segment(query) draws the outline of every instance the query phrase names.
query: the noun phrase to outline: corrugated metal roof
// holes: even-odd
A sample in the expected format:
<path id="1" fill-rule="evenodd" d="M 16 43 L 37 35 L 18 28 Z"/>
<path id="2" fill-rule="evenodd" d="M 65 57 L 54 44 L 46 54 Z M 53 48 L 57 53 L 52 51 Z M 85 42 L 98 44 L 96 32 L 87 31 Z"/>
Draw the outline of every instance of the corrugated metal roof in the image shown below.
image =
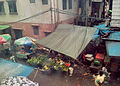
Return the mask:
<path id="1" fill-rule="evenodd" d="M 120 42 L 120 32 L 114 32 L 113 34 L 112 32 L 108 38 L 115 40 L 119 40 Z"/>
<path id="2" fill-rule="evenodd" d="M 106 41 L 106 47 L 108 56 L 120 56 L 120 42 L 110 41 Z"/>
<path id="3" fill-rule="evenodd" d="M 106 41 L 106 46 L 107 52 L 109 56 L 120 56 L 120 32 L 114 32 L 113 34 L 112 32 L 108 38 L 109 39 L 111 40 L 108 41 Z M 113 41 L 109 41 L 112 40 L 115 40 Z M 116 41 L 117 40 L 119 41 Z"/>
<path id="4" fill-rule="evenodd" d="M 112 13 L 112 17 L 111 26 L 114 27 L 120 27 L 120 0 L 113 0 Z M 116 19 L 117 19 L 117 20 L 116 21 Z"/>

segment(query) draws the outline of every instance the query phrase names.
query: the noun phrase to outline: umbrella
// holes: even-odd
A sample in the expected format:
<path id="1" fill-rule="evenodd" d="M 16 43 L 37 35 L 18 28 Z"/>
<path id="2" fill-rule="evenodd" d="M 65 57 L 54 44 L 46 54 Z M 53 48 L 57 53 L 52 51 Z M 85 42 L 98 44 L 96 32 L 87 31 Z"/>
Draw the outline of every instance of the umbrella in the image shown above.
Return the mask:
<path id="1" fill-rule="evenodd" d="M 21 38 L 20 38 L 16 40 L 15 40 L 14 44 L 16 45 L 20 45 L 29 46 L 35 45 L 34 41 L 37 41 L 37 39 L 30 37 L 23 37 Z"/>
<path id="2" fill-rule="evenodd" d="M 4 35 L 0 35 L 0 44 L 6 43 L 11 40 L 11 36 L 8 34 L 2 34 Z"/>
<path id="3" fill-rule="evenodd" d="M 3 79 L 0 86 L 39 86 L 39 84 L 30 80 L 27 78 L 23 76 L 19 76 L 15 77 L 9 77 L 5 79 Z"/>

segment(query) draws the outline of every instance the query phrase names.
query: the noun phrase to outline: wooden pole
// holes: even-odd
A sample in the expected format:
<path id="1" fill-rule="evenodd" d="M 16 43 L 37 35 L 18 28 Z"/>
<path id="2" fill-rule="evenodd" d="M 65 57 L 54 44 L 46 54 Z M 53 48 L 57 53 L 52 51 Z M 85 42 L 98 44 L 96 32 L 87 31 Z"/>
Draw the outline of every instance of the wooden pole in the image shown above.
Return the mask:
<path id="1" fill-rule="evenodd" d="M 35 74 L 33 78 L 33 82 L 34 81 L 38 73 L 39 69 L 39 66 L 36 70 Z"/>

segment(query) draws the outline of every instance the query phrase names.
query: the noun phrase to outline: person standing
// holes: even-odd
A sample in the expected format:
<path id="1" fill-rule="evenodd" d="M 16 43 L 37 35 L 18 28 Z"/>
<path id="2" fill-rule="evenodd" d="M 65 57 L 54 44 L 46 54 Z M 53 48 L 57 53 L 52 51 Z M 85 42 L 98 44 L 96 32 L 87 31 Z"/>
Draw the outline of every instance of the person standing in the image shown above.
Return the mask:
<path id="1" fill-rule="evenodd" d="M 72 76 L 73 74 L 73 70 L 74 70 L 72 66 L 70 66 L 69 69 L 69 76 Z"/>
<path id="2" fill-rule="evenodd" d="M 103 72 L 101 70 L 99 73 L 95 78 L 95 86 L 102 86 L 103 81 L 104 83 L 105 76 Z"/>

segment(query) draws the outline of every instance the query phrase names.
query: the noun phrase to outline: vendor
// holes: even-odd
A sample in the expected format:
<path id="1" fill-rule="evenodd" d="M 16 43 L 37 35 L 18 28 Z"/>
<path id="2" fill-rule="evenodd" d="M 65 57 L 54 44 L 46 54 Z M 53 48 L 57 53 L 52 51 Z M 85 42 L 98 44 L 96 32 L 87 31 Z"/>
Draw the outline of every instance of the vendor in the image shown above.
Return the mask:
<path id="1" fill-rule="evenodd" d="M 15 60 L 15 56 L 11 56 L 10 59 L 11 61 L 16 62 Z"/>
<path id="2" fill-rule="evenodd" d="M 95 86 L 102 86 L 103 81 L 104 83 L 105 76 L 101 70 L 99 73 L 95 78 Z"/>
<path id="3" fill-rule="evenodd" d="M 72 76 L 73 75 L 73 71 L 74 69 L 71 65 L 69 68 L 69 76 Z"/>
<path id="4" fill-rule="evenodd" d="M 32 52 L 31 47 L 32 46 L 25 46 L 25 50 L 27 53 L 31 53 Z"/>
<path id="5" fill-rule="evenodd" d="M 55 58 L 55 54 L 54 51 L 51 50 L 50 52 L 50 56 L 53 60 Z"/>
<path id="6" fill-rule="evenodd" d="M 67 67 L 70 67 L 70 62 L 65 62 L 65 66 Z"/>

